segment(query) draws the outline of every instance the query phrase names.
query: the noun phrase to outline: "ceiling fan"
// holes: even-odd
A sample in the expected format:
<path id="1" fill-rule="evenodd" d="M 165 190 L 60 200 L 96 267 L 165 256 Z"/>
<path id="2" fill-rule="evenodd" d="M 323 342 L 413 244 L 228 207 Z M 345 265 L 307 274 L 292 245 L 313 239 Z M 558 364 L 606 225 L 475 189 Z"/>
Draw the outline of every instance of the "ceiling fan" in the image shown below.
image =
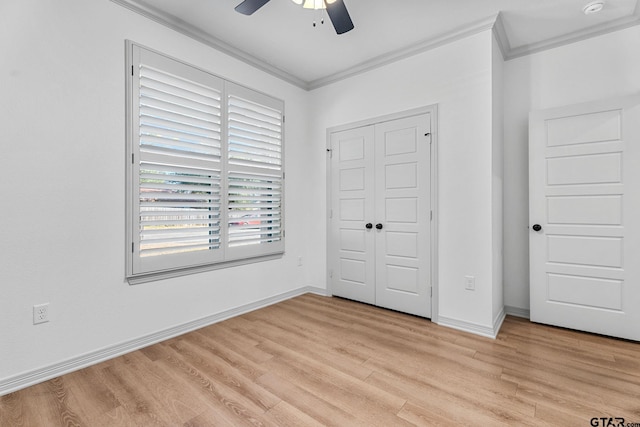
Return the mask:
<path id="1" fill-rule="evenodd" d="M 337 34 L 343 34 L 353 29 L 354 25 L 348 12 L 343 0 L 305 0 L 305 7 L 313 8 L 317 9 L 321 8 L 326 9 Z M 271 0 L 245 0 L 234 8 L 236 11 L 245 15 L 251 15 Z M 298 4 L 302 4 L 302 0 L 292 0 Z"/>

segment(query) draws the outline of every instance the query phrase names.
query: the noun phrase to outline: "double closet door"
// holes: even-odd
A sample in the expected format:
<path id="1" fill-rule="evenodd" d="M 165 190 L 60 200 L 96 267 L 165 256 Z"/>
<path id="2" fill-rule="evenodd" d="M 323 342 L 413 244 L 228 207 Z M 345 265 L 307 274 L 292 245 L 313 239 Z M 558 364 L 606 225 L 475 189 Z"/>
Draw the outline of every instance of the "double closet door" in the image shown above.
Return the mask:
<path id="1" fill-rule="evenodd" d="M 329 274 L 332 294 L 351 299 L 425 317 L 431 317 L 431 155 L 430 114 L 422 114 L 367 126 L 331 133 L 331 203 L 329 241 Z"/>

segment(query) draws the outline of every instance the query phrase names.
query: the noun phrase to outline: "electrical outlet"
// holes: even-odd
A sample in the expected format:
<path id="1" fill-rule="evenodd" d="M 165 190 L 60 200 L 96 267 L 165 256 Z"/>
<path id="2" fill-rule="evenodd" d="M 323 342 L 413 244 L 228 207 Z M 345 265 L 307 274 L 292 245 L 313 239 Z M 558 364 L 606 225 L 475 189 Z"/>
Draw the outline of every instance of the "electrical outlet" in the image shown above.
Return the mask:
<path id="1" fill-rule="evenodd" d="M 475 277 L 473 276 L 465 276 L 465 289 L 474 291 L 475 289 Z"/>
<path id="2" fill-rule="evenodd" d="M 37 324 L 44 323 L 49 321 L 48 313 L 49 303 L 45 303 L 43 304 L 33 305 L 33 325 Z"/>

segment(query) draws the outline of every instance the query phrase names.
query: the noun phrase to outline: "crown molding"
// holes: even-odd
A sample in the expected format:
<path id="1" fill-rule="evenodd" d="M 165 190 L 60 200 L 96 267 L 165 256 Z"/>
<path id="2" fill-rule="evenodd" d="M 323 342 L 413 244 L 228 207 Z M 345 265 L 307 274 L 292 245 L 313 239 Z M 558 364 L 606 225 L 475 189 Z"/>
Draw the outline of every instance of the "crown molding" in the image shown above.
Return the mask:
<path id="1" fill-rule="evenodd" d="M 426 39 L 402 49 L 387 53 L 366 61 L 342 71 L 310 82 L 308 86 L 310 90 L 316 89 L 338 81 L 364 73 L 391 63 L 396 62 L 462 39 L 493 28 L 499 14 L 484 19 L 454 30 L 434 38 Z"/>
<path id="2" fill-rule="evenodd" d="M 556 48 L 613 32 L 638 25 L 640 25 L 640 2 L 639 0 L 632 15 L 625 17 L 596 26 L 539 42 L 532 44 L 520 46 L 513 48 L 509 47 L 506 51 L 505 60 L 509 60 Z"/>
<path id="3" fill-rule="evenodd" d="M 184 21 L 163 12 L 151 6 L 136 0 L 110 0 L 117 4 L 143 16 L 151 20 L 213 48 L 245 63 L 303 89 L 308 90 L 308 83 L 301 79 L 275 66 L 257 58 L 223 41 L 204 32 Z"/>
<path id="4" fill-rule="evenodd" d="M 496 18 L 495 23 L 493 27 L 493 31 L 495 38 L 497 42 L 502 55 L 502 59 L 506 59 L 508 54 L 511 49 L 509 40 L 506 31 L 503 20 L 503 16 L 501 12 L 499 12 Z"/>
<path id="5" fill-rule="evenodd" d="M 311 81 L 305 81 L 275 66 L 253 56 L 219 39 L 208 34 L 186 22 L 163 12 L 139 0 L 109 0 L 115 3 L 162 25 L 233 57 L 296 86 L 305 90 L 312 90 L 383 66 L 459 40 L 492 28 L 499 14 L 456 29 L 440 36 L 424 40 L 400 50 L 385 54 L 323 78 Z"/>
<path id="6" fill-rule="evenodd" d="M 109 0 L 117 4 L 228 55 L 291 84 L 307 91 L 319 88 L 372 70 L 460 40 L 484 31 L 491 29 L 496 39 L 504 59 L 509 60 L 551 49 L 627 28 L 640 24 L 640 0 L 636 5 L 635 11 L 632 15 L 600 25 L 529 45 L 512 47 L 508 38 L 501 12 L 433 38 L 426 39 L 399 50 L 381 55 L 325 77 L 311 81 L 306 81 L 276 66 L 247 53 L 223 41 L 204 32 L 184 21 L 163 12 L 139 0 Z"/>

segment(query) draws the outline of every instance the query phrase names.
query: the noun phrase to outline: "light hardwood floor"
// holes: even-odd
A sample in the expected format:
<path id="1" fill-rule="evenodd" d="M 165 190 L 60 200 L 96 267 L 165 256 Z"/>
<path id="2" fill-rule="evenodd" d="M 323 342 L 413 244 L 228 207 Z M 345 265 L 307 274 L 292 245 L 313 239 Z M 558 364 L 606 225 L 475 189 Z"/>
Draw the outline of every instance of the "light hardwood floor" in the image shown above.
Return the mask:
<path id="1" fill-rule="evenodd" d="M 49 381 L 0 398 L 0 426 L 117 426 L 121 425 L 208 426 L 264 425 L 269 426 L 338 426 L 471 425 L 478 426 L 511 425 L 589 426 L 592 417 L 624 417 L 626 423 L 640 423 L 640 344 L 534 324 L 508 316 L 496 341 L 441 327 L 423 319 L 336 298 L 306 295 L 249 313 Z"/>

